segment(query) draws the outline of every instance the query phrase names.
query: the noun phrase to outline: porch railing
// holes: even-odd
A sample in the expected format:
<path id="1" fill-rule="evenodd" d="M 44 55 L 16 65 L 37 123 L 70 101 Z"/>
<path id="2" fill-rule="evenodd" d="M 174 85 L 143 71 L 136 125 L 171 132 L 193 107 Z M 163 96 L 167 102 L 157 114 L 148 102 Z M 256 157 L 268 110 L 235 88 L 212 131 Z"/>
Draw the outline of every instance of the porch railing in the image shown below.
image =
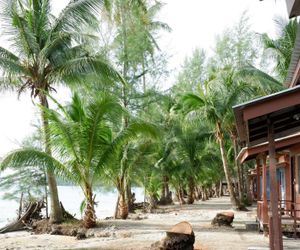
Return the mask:
<path id="1" fill-rule="evenodd" d="M 297 203 L 290 200 L 279 200 L 278 205 L 280 218 L 286 220 L 291 220 L 293 225 L 294 237 L 297 238 L 297 229 L 299 225 L 300 227 L 300 203 Z M 264 201 L 261 200 L 257 201 L 257 216 L 260 222 L 264 224 L 268 224 L 268 213 L 270 210 L 270 202 L 268 199 L 267 203 L 267 207 L 265 207 L 263 202 Z"/>

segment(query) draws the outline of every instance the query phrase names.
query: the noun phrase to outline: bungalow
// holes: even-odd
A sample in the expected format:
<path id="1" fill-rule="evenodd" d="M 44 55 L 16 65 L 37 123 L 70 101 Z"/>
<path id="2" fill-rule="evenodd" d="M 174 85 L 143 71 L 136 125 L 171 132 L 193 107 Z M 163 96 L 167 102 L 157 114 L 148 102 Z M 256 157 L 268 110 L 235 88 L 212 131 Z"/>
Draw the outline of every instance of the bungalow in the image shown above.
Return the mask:
<path id="1" fill-rule="evenodd" d="M 299 231 L 300 219 L 300 25 L 299 23 L 296 41 L 288 73 L 287 82 L 288 89 L 271 95 L 256 99 L 252 101 L 233 107 L 240 142 L 244 146 L 238 156 L 238 160 L 242 163 L 249 160 L 254 159 L 256 163 L 255 169 L 253 169 L 249 175 L 253 196 L 257 201 L 257 217 L 261 227 L 265 231 L 269 232 L 270 246 L 271 249 L 283 249 L 282 238 L 282 226 L 291 224 L 294 232 L 295 237 Z M 300 0 L 286 0 L 289 17 L 300 15 Z"/>

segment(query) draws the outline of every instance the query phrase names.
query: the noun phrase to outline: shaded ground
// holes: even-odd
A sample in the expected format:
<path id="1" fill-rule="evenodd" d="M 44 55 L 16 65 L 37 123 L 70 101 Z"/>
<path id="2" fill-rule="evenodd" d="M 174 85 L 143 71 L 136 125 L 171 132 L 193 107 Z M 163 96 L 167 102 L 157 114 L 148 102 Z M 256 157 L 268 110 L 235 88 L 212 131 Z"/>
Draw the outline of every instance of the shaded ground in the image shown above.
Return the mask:
<path id="1" fill-rule="evenodd" d="M 262 247 L 267 249 L 268 243 L 268 239 L 257 232 L 249 232 L 245 231 L 245 221 L 255 221 L 255 207 L 251 208 L 246 212 L 235 212 L 235 218 L 233 228 L 214 228 L 209 224 L 217 212 L 230 210 L 229 197 L 222 197 L 203 202 L 198 202 L 194 205 L 174 206 L 166 206 L 159 210 L 157 214 L 147 214 L 133 215 L 131 219 L 126 221 L 118 220 L 108 220 L 99 222 L 101 226 L 87 233 L 94 237 L 84 240 L 77 240 L 73 237 L 50 235 L 30 235 L 30 233 L 24 232 L 11 233 L 0 235 L 0 249 L 106 249 L 118 249 L 127 250 L 132 249 L 136 250 L 141 249 L 149 249 L 152 243 L 159 240 L 165 236 L 165 231 L 169 229 L 175 224 L 182 221 L 186 221 L 190 222 L 194 229 L 197 243 L 205 250 L 216 249 L 229 250 L 242 249 L 247 249 L 251 247 Z M 290 240 L 284 240 L 285 249 L 300 249 L 300 241 Z"/>

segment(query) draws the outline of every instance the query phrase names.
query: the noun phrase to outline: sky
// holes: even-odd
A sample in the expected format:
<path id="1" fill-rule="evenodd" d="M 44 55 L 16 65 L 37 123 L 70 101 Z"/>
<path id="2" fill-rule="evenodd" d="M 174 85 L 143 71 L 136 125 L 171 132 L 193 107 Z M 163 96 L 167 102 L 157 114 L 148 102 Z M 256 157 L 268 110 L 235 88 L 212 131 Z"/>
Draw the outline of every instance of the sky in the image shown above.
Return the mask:
<path id="1" fill-rule="evenodd" d="M 171 57 L 169 60 L 169 68 L 174 72 L 179 68 L 186 56 L 190 56 L 193 50 L 198 47 L 207 50 L 211 50 L 214 44 L 216 35 L 221 33 L 225 29 L 235 24 L 246 10 L 251 22 L 253 30 L 259 33 L 265 32 L 272 36 L 275 36 L 276 30 L 274 23 L 275 16 L 283 16 L 287 18 L 287 13 L 285 4 L 285 0 L 266 0 L 262 1 L 256 0 L 187 0 L 162 0 L 165 4 L 158 18 L 161 21 L 166 23 L 172 28 L 172 32 L 162 34 L 160 38 L 160 49 L 169 51 Z M 38 111 L 30 98 L 28 93 L 22 95 L 18 101 L 16 93 L 7 92 L 5 93 L 0 93 L 0 158 L 11 150 L 21 147 L 20 144 L 25 137 L 34 131 L 33 124 L 37 124 Z M 70 0 L 52 0 L 52 8 L 53 14 L 57 15 Z M 58 100 L 65 101 L 70 97 L 69 91 L 60 87 L 57 91 L 61 94 L 55 96 Z M 164 88 L 173 80 L 175 75 L 171 74 L 169 80 L 162 84 Z M 0 33 L 0 46 L 5 45 Z"/>

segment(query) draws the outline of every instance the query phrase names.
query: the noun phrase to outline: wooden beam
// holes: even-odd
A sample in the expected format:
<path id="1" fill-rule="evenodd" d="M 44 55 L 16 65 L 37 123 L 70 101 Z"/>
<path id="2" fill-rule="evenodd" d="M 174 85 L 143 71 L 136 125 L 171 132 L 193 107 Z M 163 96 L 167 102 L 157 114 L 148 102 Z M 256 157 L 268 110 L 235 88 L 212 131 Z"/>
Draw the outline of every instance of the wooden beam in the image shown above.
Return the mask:
<path id="1" fill-rule="evenodd" d="M 300 131 L 300 126 L 292 128 L 291 128 L 284 131 L 278 132 L 279 133 L 274 133 L 274 138 L 277 139 L 283 138 L 295 134 Z M 249 144 L 248 144 L 250 147 L 267 142 L 268 141 L 267 134 L 265 135 L 267 136 L 261 138 L 249 141 Z"/>
<path id="2" fill-rule="evenodd" d="M 267 158 L 265 154 L 263 154 L 261 155 L 262 165 L 262 192 L 263 210 L 263 224 L 268 224 L 268 219 L 269 221 L 268 214 L 268 210 L 267 193 L 267 162 L 266 160 Z"/>
<path id="3" fill-rule="evenodd" d="M 249 120 L 280 110 L 286 108 L 300 104 L 300 92 L 296 91 L 288 94 L 267 100 L 264 102 L 258 103 L 255 105 L 248 106 L 244 108 L 243 113 L 243 119 L 246 123 Z"/>
<path id="4" fill-rule="evenodd" d="M 242 163 L 247 160 L 250 159 L 255 158 L 258 154 L 262 153 L 266 153 L 268 150 L 268 144 L 266 141 L 266 143 L 256 146 L 245 148 L 242 149 L 238 156 L 238 160 Z M 279 149 L 287 147 L 293 152 L 300 152 L 300 133 L 297 134 L 286 138 L 276 140 L 275 145 L 275 149 Z"/>
<path id="5" fill-rule="evenodd" d="M 299 15 L 300 15 L 300 1 L 298 0 L 286 0 L 287 9 L 289 17 L 290 18 L 295 17 Z"/>
<path id="6" fill-rule="evenodd" d="M 270 190 L 272 190 L 270 193 L 270 199 L 271 205 L 270 203 L 271 211 L 271 224 L 272 228 L 269 228 L 272 230 L 270 230 L 272 235 L 270 238 L 270 248 L 276 250 L 283 250 L 281 220 L 279 216 L 278 205 L 278 189 L 277 178 L 276 169 L 277 171 L 276 162 L 275 144 L 274 133 L 274 129 L 272 121 L 268 118 L 268 130 L 269 152 L 269 160 L 270 168 L 269 166 L 270 184 Z"/>

